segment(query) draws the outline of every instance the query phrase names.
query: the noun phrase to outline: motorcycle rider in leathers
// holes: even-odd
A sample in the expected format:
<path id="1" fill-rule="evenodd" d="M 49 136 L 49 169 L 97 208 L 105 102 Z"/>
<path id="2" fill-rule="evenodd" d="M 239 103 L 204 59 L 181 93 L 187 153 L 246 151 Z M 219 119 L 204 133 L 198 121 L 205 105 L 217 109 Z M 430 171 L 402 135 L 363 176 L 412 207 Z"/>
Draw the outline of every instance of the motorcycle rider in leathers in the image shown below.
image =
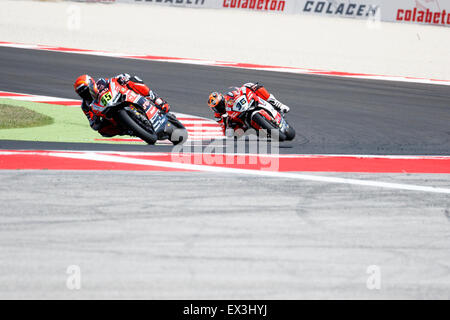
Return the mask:
<path id="1" fill-rule="evenodd" d="M 276 109 L 280 112 L 285 113 L 289 112 L 290 108 L 279 101 L 271 94 L 266 89 L 262 84 L 249 82 L 244 84 L 242 87 L 234 87 L 231 91 L 226 94 L 224 94 L 217 92 L 212 92 L 209 96 L 208 101 L 208 105 L 214 113 L 215 120 L 221 127 L 225 135 L 226 129 L 231 128 L 235 131 L 239 129 L 246 130 L 245 124 L 239 119 L 232 119 L 227 116 L 226 107 L 227 105 L 231 107 L 234 103 L 235 99 L 243 94 L 247 90 L 251 90 L 259 97 L 270 103 Z"/>
<path id="2" fill-rule="evenodd" d="M 106 119 L 99 117 L 92 111 L 91 106 L 92 102 L 94 102 L 102 92 L 108 88 L 110 79 L 106 78 L 101 78 L 96 81 L 89 75 L 81 75 L 76 80 L 74 84 L 74 91 L 82 98 L 82 102 L 81 106 L 82 110 L 86 116 L 92 129 L 98 132 L 105 137 L 112 137 L 116 135 L 133 135 L 131 130 L 121 128 Z M 160 97 L 146 85 L 144 83 L 138 76 L 130 76 L 127 72 L 114 77 L 120 85 L 125 86 L 129 89 L 149 99 L 161 110 L 166 113 L 171 109 L 167 102 Z"/>

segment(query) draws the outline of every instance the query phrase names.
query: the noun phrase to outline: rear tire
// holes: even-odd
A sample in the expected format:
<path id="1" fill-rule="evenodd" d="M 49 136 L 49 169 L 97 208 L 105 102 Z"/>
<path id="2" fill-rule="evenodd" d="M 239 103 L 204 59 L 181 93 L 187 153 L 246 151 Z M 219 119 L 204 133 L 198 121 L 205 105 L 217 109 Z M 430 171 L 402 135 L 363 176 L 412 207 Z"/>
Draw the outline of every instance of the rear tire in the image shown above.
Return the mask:
<path id="1" fill-rule="evenodd" d="M 157 136 L 153 129 L 150 130 L 146 128 L 145 129 L 139 124 L 129 115 L 127 110 L 126 109 L 122 109 L 118 111 L 118 117 L 123 126 L 130 129 L 140 138 L 144 141 L 151 145 L 155 144 L 157 140 Z"/>
<path id="2" fill-rule="evenodd" d="M 272 130 L 276 130 L 278 134 L 278 141 L 282 141 L 286 140 L 286 135 L 281 132 L 278 128 L 259 113 L 254 113 L 252 119 L 261 129 L 265 129 L 267 132 L 268 137 L 272 137 L 271 132 Z"/>

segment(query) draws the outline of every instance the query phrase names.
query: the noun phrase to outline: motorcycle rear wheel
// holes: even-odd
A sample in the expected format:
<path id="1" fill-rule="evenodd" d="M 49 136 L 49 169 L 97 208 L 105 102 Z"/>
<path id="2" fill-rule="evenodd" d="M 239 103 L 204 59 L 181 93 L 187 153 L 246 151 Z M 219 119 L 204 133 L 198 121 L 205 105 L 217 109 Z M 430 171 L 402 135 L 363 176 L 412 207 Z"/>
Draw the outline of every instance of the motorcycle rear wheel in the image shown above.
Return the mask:
<path id="1" fill-rule="evenodd" d="M 118 116 L 119 120 L 122 124 L 124 126 L 130 129 L 135 133 L 137 137 L 141 138 L 144 141 L 151 145 L 155 144 L 157 140 L 157 136 L 153 129 L 148 128 L 144 128 L 136 121 L 133 118 L 128 112 L 126 109 L 122 109 L 118 111 Z"/>

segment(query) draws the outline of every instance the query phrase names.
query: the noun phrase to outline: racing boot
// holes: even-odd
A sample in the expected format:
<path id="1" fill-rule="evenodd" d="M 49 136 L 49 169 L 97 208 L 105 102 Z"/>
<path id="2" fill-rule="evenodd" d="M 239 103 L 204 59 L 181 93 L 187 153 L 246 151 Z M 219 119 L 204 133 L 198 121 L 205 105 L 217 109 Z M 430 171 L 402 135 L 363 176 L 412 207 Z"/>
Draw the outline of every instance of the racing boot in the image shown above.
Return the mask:
<path id="1" fill-rule="evenodd" d="M 276 99 L 271 93 L 267 101 L 271 104 L 279 111 L 283 113 L 288 113 L 290 110 L 290 108 Z"/>

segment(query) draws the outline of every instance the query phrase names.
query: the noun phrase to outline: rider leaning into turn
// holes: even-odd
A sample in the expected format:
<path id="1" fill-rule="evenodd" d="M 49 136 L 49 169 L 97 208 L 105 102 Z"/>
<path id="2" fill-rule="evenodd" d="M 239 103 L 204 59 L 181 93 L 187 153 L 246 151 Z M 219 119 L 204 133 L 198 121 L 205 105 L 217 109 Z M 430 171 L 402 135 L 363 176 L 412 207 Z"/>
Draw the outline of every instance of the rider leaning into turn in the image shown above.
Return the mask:
<path id="1" fill-rule="evenodd" d="M 106 78 L 101 78 L 96 81 L 89 75 L 81 75 L 76 80 L 74 84 L 75 91 L 82 99 L 81 107 L 89 122 L 92 129 L 99 132 L 103 137 L 111 137 L 117 135 L 130 135 L 130 132 L 124 131 L 106 119 L 96 116 L 91 109 L 91 104 L 101 95 L 103 91 L 108 89 L 110 79 Z M 150 90 L 148 86 L 144 84 L 142 80 L 136 76 L 131 76 L 126 73 L 124 73 L 112 78 L 117 80 L 120 85 L 125 86 L 129 89 L 149 99 L 161 110 L 166 113 L 170 111 L 170 107 L 166 101 L 157 95 L 154 91 Z"/>
<path id="2" fill-rule="evenodd" d="M 208 104 L 214 113 L 215 121 L 221 126 L 224 133 L 226 129 L 230 127 L 235 130 L 242 128 L 245 130 L 245 124 L 238 119 L 230 119 L 227 117 L 226 106 L 232 107 L 236 98 L 242 95 L 247 90 L 251 90 L 259 97 L 270 103 L 276 109 L 281 112 L 285 113 L 289 112 L 290 108 L 279 101 L 271 94 L 266 89 L 264 86 L 258 83 L 246 83 L 241 87 L 234 87 L 234 89 L 226 94 L 224 94 L 217 92 L 213 92 L 209 95 Z"/>

